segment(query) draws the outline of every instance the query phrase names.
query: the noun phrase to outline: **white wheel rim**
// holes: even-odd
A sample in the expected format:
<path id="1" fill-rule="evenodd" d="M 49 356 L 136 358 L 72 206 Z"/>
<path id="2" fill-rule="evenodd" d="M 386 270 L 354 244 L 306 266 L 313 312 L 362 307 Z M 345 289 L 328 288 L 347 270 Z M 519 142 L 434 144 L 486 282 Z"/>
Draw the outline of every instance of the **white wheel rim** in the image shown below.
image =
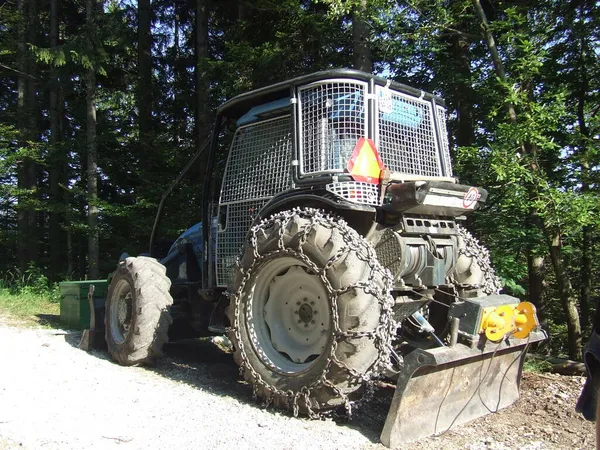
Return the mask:
<path id="1" fill-rule="evenodd" d="M 273 369 L 285 374 L 296 374 L 305 370 L 312 366 L 326 348 L 332 326 L 330 309 L 327 292 L 321 278 L 316 274 L 312 273 L 304 263 L 294 257 L 275 257 L 260 268 L 248 293 L 252 300 L 246 303 L 246 322 L 250 337 L 256 352 L 263 362 Z"/>
<path id="2" fill-rule="evenodd" d="M 132 314 L 132 296 L 131 289 L 128 282 L 126 280 L 122 280 L 116 285 L 110 307 L 110 333 L 113 340 L 116 344 L 121 344 L 126 340 L 130 330 Z"/>

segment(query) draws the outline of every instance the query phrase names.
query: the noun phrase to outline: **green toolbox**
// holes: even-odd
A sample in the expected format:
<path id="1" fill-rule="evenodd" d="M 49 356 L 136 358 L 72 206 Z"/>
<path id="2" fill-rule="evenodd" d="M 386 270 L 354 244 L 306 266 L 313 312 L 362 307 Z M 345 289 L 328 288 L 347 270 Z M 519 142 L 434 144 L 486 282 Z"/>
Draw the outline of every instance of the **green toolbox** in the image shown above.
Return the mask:
<path id="1" fill-rule="evenodd" d="M 73 329 L 83 329 L 90 328 L 90 303 L 88 297 L 90 290 L 90 286 L 93 285 L 94 304 L 96 308 L 103 306 L 107 291 L 108 285 L 108 280 L 87 280 L 85 281 L 69 281 L 59 283 L 61 296 L 60 305 L 60 324 L 66 328 Z"/>

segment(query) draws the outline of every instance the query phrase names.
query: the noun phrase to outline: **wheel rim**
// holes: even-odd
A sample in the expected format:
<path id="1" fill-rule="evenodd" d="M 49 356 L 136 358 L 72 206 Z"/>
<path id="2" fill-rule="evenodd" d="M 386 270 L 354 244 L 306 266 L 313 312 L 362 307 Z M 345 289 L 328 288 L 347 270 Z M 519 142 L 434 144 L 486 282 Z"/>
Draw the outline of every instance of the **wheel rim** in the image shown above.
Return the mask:
<path id="1" fill-rule="evenodd" d="M 310 270 L 304 263 L 294 257 L 275 257 L 260 268 L 249 291 L 252 300 L 247 303 L 246 325 L 249 332 L 251 341 L 258 355 L 265 364 L 281 373 L 293 375 L 306 370 L 313 365 L 326 348 L 332 327 L 330 310 L 327 292 L 321 278 Z"/>
<path id="2" fill-rule="evenodd" d="M 121 345 L 127 338 L 131 327 L 132 315 L 132 293 L 129 284 L 126 280 L 122 280 L 116 285 L 110 307 L 110 333 L 114 342 Z"/>

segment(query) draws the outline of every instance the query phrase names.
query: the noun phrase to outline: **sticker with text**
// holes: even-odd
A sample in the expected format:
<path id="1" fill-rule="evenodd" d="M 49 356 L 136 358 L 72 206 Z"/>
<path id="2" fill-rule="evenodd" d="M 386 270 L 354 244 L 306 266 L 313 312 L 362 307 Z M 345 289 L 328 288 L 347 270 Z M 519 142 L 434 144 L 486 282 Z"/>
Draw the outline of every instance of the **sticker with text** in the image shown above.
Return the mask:
<path id="1" fill-rule="evenodd" d="M 478 201 L 481 196 L 481 195 L 476 187 L 471 187 L 465 195 L 463 199 L 463 206 L 465 209 L 469 209 Z"/>

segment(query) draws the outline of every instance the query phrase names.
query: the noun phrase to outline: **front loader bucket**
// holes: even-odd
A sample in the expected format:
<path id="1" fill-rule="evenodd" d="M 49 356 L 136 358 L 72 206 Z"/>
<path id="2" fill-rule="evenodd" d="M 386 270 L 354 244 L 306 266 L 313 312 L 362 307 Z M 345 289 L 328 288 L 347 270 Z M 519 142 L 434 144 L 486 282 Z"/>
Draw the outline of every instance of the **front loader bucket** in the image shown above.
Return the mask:
<path id="1" fill-rule="evenodd" d="M 462 344 L 457 344 L 451 347 L 440 347 L 428 350 L 416 349 L 404 358 L 404 366 L 399 376 L 392 402 L 381 436 L 381 441 L 384 445 L 394 448 L 406 443 L 415 441 L 424 437 L 442 433 L 456 426 L 501 409 L 513 404 L 519 397 L 519 386 L 524 358 L 529 344 L 545 339 L 547 335 L 542 331 L 530 333 L 528 339 L 518 340 L 512 339 L 495 344 L 489 342 L 481 348 L 471 348 Z"/>

